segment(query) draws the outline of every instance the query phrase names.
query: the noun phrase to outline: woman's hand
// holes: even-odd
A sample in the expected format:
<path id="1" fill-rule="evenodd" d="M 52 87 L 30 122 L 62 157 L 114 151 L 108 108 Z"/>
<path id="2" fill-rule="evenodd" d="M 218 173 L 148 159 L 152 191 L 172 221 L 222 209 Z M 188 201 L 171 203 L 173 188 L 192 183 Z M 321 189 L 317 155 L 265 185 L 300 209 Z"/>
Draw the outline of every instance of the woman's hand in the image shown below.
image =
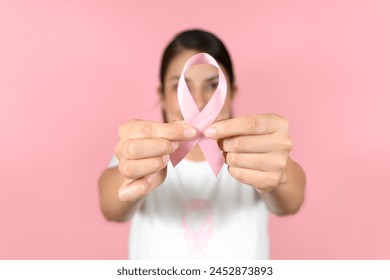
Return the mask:
<path id="1" fill-rule="evenodd" d="M 290 152 L 292 148 L 292 143 L 288 133 L 288 122 L 283 118 L 277 115 L 271 114 L 261 115 L 247 116 L 220 121 L 213 124 L 205 131 L 205 135 L 210 138 L 218 139 L 220 147 L 225 154 L 225 158 L 229 173 L 239 181 L 252 186 L 261 193 L 271 191 L 280 184 L 284 182 Z"/>
<path id="2" fill-rule="evenodd" d="M 167 163 L 170 159 L 170 154 L 176 150 L 179 144 L 177 141 L 192 139 L 196 134 L 196 130 L 189 125 L 177 123 L 162 123 L 139 120 L 132 120 L 120 126 L 118 131 L 119 139 L 115 149 L 115 154 L 119 161 L 119 170 L 122 176 L 126 178 L 118 193 L 120 200 L 132 203 L 143 197 L 160 185 L 165 180 Z"/>

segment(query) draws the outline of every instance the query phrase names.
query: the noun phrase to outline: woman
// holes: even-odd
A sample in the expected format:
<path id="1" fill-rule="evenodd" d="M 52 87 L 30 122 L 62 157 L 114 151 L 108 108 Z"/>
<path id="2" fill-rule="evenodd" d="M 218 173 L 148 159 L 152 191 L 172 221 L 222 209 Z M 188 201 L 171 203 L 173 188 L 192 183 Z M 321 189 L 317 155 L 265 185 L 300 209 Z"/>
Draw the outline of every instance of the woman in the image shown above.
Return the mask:
<path id="1" fill-rule="evenodd" d="M 232 102 L 236 93 L 232 64 L 228 53 L 222 42 L 211 33 L 200 30 L 190 30 L 178 34 L 167 47 L 163 55 L 161 67 L 159 93 L 165 123 L 137 120 L 132 120 L 119 126 L 119 139 L 115 150 L 116 158 L 111 167 L 104 171 L 99 180 L 100 203 L 103 214 L 109 221 L 132 221 L 129 246 L 130 258 L 135 259 L 193 258 L 244 259 L 267 259 L 269 255 L 268 226 L 268 210 L 277 215 L 293 214 L 300 208 L 304 197 L 305 175 L 301 167 L 288 156 L 292 146 L 288 131 L 288 123 L 283 117 L 272 114 L 245 116 L 232 118 Z M 226 161 L 218 176 L 214 176 L 197 144 L 174 169 L 170 162 L 170 154 L 176 150 L 180 141 L 193 139 L 197 130 L 184 122 L 179 108 L 176 91 L 179 77 L 186 61 L 194 55 L 203 52 L 208 53 L 217 60 L 227 79 L 228 90 L 224 106 L 214 123 L 204 132 L 206 137 L 217 140 Z M 210 65 L 195 65 L 185 73 L 186 82 L 195 102 L 200 110 L 205 106 L 218 85 L 218 73 L 216 68 Z"/>

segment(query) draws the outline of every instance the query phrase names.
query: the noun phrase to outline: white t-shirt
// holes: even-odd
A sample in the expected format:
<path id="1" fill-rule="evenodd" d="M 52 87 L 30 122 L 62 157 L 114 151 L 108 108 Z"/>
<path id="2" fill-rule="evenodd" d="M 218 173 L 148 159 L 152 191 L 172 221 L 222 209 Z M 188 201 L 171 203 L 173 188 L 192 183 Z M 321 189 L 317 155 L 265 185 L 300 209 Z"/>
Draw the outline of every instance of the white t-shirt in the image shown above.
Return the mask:
<path id="1" fill-rule="evenodd" d="M 200 162 L 195 162 L 184 159 L 174 168 L 169 162 L 166 181 L 146 197 L 141 207 L 134 216 L 131 222 L 131 228 L 129 240 L 129 259 L 269 259 L 268 219 L 268 211 L 265 203 L 253 188 L 237 181 L 228 173 L 226 164 L 223 166 L 218 176 L 215 177 L 206 161 Z M 115 158 L 110 165 L 114 167 L 118 162 Z"/>

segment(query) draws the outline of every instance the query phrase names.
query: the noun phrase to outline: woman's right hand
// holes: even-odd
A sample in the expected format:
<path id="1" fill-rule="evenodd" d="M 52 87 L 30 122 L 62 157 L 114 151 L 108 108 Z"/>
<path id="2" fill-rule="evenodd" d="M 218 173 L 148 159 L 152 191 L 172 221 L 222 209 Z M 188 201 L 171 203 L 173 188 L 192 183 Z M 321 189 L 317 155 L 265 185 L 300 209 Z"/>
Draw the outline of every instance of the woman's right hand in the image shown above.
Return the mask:
<path id="1" fill-rule="evenodd" d="M 119 190 L 118 195 L 120 200 L 131 203 L 136 201 L 143 197 L 160 185 L 165 180 L 166 174 L 166 166 L 170 159 L 170 154 L 176 150 L 179 144 L 179 141 L 192 139 L 196 134 L 196 129 L 186 124 L 178 123 L 161 123 L 149 121 L 137 120 L 133 120 L 121 125 L 118 130 L 119 139 L 115 149 L 115 154 L 119 161 L 119 170 L 125 180 Z"/>

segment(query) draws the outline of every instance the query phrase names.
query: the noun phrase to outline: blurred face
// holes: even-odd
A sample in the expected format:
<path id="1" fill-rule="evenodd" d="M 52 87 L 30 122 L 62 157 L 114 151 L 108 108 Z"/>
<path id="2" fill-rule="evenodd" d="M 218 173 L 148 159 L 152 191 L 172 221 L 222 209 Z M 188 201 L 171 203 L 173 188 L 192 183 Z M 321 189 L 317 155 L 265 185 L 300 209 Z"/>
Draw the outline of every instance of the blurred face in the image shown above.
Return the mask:
<path id="1" fill-rule="evenodd" d="M 164 81 L 164 94 L 162 94 L 161 88 L 159 91 L 163 108 L 165 110 L 167 119 L 168 122 L 181 120 L 183 119 L 179 106 L 177 96 L 177 87 L 180 75 L 186 61 L 191 57 L 200 52 L 192 50 L 186 50 L 177 55 L 169 64 Z M 203 109 L 216 90 L 218 83 L 218 71 L 216 67 L 206 64 L 202 64 L 193 66 L 186 71 L 185 76 L 187 85 L 192 96 L 200 111 Z M 216 120 L 227 119 L 231 117 L 231 110 L 232 100 L 235 92 L 235 88 L 231 88 L 230 85 L 229 77 L 223 67 L 220 66 L 226 77 L 228 85 L 228 89 L 224 105 Z"/>

